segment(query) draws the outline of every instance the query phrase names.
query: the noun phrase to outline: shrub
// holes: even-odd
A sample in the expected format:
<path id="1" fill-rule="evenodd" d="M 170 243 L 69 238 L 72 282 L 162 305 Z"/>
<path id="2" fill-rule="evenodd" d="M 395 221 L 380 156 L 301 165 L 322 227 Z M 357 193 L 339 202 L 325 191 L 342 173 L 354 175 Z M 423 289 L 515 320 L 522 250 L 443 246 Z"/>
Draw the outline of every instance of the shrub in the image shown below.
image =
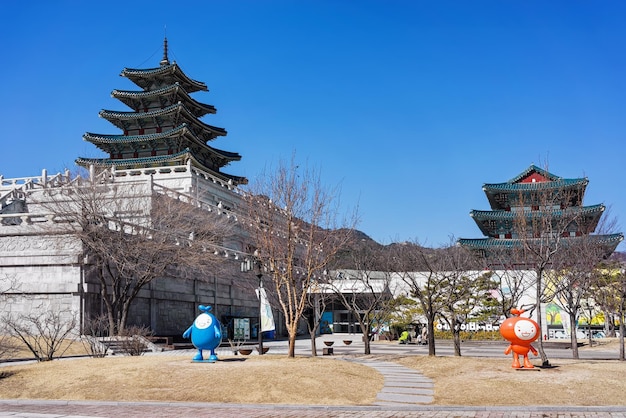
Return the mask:
<path id="1" fill-rule="evenodd" d="M 479 331 L 460 331 L 460 337 L 462 341 L 503 341 L 503 337 L 500 335 L 499 331 Z M 452 339 L 452 331 L 443 331 L 435 330 L 435 339 Z"/>
<path id="2" fill-rule="evenodd" d="M 101 340 L 108 335 L 108 319 L 106 315 L 101 315 L 87 320 L 84 325 L 84 334 L 81 339 L 85 348 L 92 357 L 100 358 L 106 356 L 108 346 Z"/>
<path id="3" fill-rule="evenodd" d="M 67 310 L 56 311 L 52 310 L 44 311 L 37 309 L 33 313 L 26 315 L 20 315 L 16 317 L 8 316 L 4 318 L 9 334 L 21 340 L 33 354 L 38 361 L 51 361 L 60 350 L 60 357 L 69 347 L 66 342 L 66 337 L 75 330 L 77 323 L 76 315 L 74 312 Z"/>
<path id="4" fill-rule="evenodd" d="M 118 342 L 118 349 L 125 354 L 132 356 L 142 356 L 147 350 L 149 342 L 147 341 L 147 337 L 152 336 L 152 333 L 148 327 L 136 326 L 126 327 L 119 335 Z"/>

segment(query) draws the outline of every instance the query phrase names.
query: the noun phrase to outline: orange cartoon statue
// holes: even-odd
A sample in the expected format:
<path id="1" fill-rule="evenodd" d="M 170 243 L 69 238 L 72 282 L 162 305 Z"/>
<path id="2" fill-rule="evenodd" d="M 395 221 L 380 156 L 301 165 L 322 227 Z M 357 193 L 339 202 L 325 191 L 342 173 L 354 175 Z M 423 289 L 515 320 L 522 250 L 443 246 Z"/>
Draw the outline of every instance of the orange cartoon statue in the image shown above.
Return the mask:
<path id="1" fill-rule="evenodd" d="M 507 356 L 512 350 L 513 354 L 513 362 L 512 367 L 516 369 L 521 369 L 519 357 L 520 355 L 524 357 L 523 362 L 523 367 L 528 369 L 535 368 L 530 362 L 528 356 L 530 350 L 536 357 L 538 354 L 537 350 L 530 344 L 538 338 L 539 334 L 538 324 L 534 320 L 520 316 L 525 310 L 512 309 L 511 312 L 514 316 L 506 319 L 501 325 L 499 329 L 502 336 L 511 343 L 504 352 Z"/>

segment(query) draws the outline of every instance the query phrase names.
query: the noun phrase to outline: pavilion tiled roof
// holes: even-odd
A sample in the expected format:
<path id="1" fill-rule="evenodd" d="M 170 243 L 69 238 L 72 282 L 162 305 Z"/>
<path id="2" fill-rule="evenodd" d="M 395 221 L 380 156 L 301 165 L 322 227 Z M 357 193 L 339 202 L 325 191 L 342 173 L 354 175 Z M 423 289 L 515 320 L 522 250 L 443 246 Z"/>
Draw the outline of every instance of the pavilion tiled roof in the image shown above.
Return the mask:
<path id="1" fill-rule="evenodd" d="M 205 83 L 191 79 L 185 74 L 175 62 L 152 69 L 138 69 L 124 68 L 120 75 L 127 78 L 140 87 L 146 90 L 153 84 L 153 80 L 157 79 L 162 80 L 162 84 L 170 85 L 179 82 L 187 92 L 192 93 L 198 91 L 209 91 Z"/>
<path id="2" fill-rule="evenodd" d="M 241 158 L 240 154 L 221 150 L 207 145 L 201 140 L 189 129 L 187 124 L 184 123 L 174 129 L 159 133 L 146 134 L 140 135 L 105 135 L 86 132 L 83 136 L 84 140 L 92 143 L 107 152 L 112 152 L 111 145 L 128 145 L 159 141 L 170 139 L 177 139 L 184 135 L 190 142 L 194 142 L 198 147 L 208 150 L 212 153 L 216 154 L 220 157 L 230 161 L 239 161 Z"/>
<path id="3" fill-rule="evenodd" d="M 533 164 L 531 164 L 527 169 L 520 173 L 516 176 L 508 181 L 508 183 L 516 183 L 520 181 L 534 172 L 539 174 L 547 179 L 551 181 L 556 181 L 561 179 L 561 177 L 555 175 Z"/>
<path id="4" fill-rule="evenodd" d="M 470 216 L 478 220 L 508 220 L 512 221 L 520 216 L 520 212 L 500 210 L 489 211 L 483 210 L 471 210 Z M 605 207 L 602 203 L 597 205 L 578 207 L 571 207 L 564 210 L 562 209 L 557 209 L 550 211 L 550 213 L 544 216 L 559 217 L 566 211 L 576 211 L 579 216 L 587 216 L 595 214 L 600 214 L 604 211 Z M 542 216 L 545 212 L 543 211 L 524 211 L 523 214 L 526 218 L 534 218 Z"/>
<path id="5" fill-rule="evenodd" d="M 500 192 L 517 191 L 517 192 L 541 190 L 544 189 L 557 188 L 562 189 L 577 186 L 585 187 L 588 183 L 588 179 L 584 178 L 566 179 L 561 178 L 557 180 L 546 182 L 511 183 L 491 183 L 493 184 L 485 183 L 483 186 L 483 190 L 487 192 L 490 191 Z"/>
<path id="6" fill-rule="evenodd" d="M 147 112 L 126 112 L 106 110 L 100 111 L 99 115 L 109 121 L 122 130 L 126 130 L 132 122 L 136 122 L 147 119 L 152 120 L 163 121 L 175 119 L 177 115 L 181 114 L 184 116 L 184 120 L 197 126 L 202 130 L 207 132 L 208 139 L 212 139 L 218 136 L 223 136 L 227 134 L 225 129 L 209 125 L 202 122 L 194 115 L 181 103 L 177 103 L 167 107 Z"/>
<path id="7" fill-rule="evenodd" d="M 525 240 L 517 239 L 489 238 L 484 238 L 468 239 L 462 238 L 458 240 L 459 245 L 472 249 L 482 250 L 495 249 L 507 249 L 520 248 Z M 589 235 L 588 237 L 595 240 L 602 245 L 607 246 L 612 252 L 624 238 L 623 234 L 619 233 L 604 235 Z M 580 237 L 564 237 L 560 239 L 566 241 L 570 240 L 574 241 L 580 239 Z M 536 238 L 537 242 L 542 238 Z"/>
<path id="8" fill-rule="evenodd" d="M 180 85 L 180 83 L 176 83 L 159 89 L 145 91 L 115 90 L 111 93 L 111 96 L 121 101 L 130 107 L 133 108 L 134 101 L 140 101 L 152 99 L 157 99 L 163 96 L 170 95 L 174 95 L 181 98 L 185 101 L 187 107 L 189 107 L 198 118 L 206 114 L 215 114 L 216 110 L 214 106 L 202 103 L 197 101 L 188 94 Z"/>

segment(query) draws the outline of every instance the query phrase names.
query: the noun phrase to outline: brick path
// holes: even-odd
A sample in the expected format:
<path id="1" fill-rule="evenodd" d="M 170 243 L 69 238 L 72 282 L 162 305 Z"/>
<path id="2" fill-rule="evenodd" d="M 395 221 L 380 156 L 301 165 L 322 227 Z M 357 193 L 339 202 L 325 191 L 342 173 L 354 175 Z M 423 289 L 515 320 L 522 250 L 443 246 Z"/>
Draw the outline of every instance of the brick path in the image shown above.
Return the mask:
<path id="1" fill-rule="evenodd" d="M 498 418 L 541 418 L 547 417 L 570 418 L 594 418 L 601 417 L 622 418 L 626 417 L 626 408 L 604 407 L 544 407 L 538 406 L 516 407 L 484 407 L 388 406 L 338 407 L 326 406 L 277 406 L 206 404 L 188 403 L 120 402 L 20 401 L 0 401 L 0 417 L 29 418 L 84 418 L 107 417 L 117 418 L 138 417 L 190 417 L 259 418 L 278 417 L 282 418 L 341 417 L 387 418 L 392 417 L 416 417 L 449 418 L 455 417 Z"/>

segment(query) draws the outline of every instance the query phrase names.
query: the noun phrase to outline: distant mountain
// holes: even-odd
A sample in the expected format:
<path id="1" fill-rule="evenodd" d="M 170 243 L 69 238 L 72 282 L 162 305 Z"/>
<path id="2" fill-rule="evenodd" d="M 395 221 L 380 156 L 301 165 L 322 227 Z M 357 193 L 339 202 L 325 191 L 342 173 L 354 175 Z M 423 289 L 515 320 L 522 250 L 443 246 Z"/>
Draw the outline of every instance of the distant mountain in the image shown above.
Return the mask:
<path id="1" fill-rule="evenodd" d="M 610 259 L 616 260 L 622 263 L 626 264 L 626 252 L 620 252 L 616 251 L 611 255 Z"/>
<path id="2" fill-rule="evenodd" d="M 403 246 L 416 246 L 418 245 L 410 242 L 393 243 L 385 245 L 379 243 L 360 230 L 353 230 L 348 232 L 351 236 L 351 240 L 346 248 L 336 255 L 333 265 L 333 269 L 356 269 L 355 263 L 367 264 L 367 268 L 373 270 L 386 271 L 389 266 L 389 261 L 394 254 L 398 252 L 398 247 Z M 433 249 L 428 251 L 437 251 Z"/>
<path id="3" fill-rule="evenodd" d="M 355 260 L 359 259 L 363 260 L 364 257 L 371 257 L 368 261 L 368 269 L 383 271 L 387 269 L 386 265 L 392 255 L 397 252 L 398 247 L 403 246 L 417 246 L 419 245 L 411 242 L 398 242 L 385 245 L 379 243 L 360 230 L 350 230 L 351 241 L 347 247 L 336 256 L 332 269 L 355 269 Z M 616 251 L 611 255 L 611 259 L 616 260 L 626 265 L 626 252 L 620 252 Z M 439 250 L 421 247 L 422 252 L 435 252 Z"/>

